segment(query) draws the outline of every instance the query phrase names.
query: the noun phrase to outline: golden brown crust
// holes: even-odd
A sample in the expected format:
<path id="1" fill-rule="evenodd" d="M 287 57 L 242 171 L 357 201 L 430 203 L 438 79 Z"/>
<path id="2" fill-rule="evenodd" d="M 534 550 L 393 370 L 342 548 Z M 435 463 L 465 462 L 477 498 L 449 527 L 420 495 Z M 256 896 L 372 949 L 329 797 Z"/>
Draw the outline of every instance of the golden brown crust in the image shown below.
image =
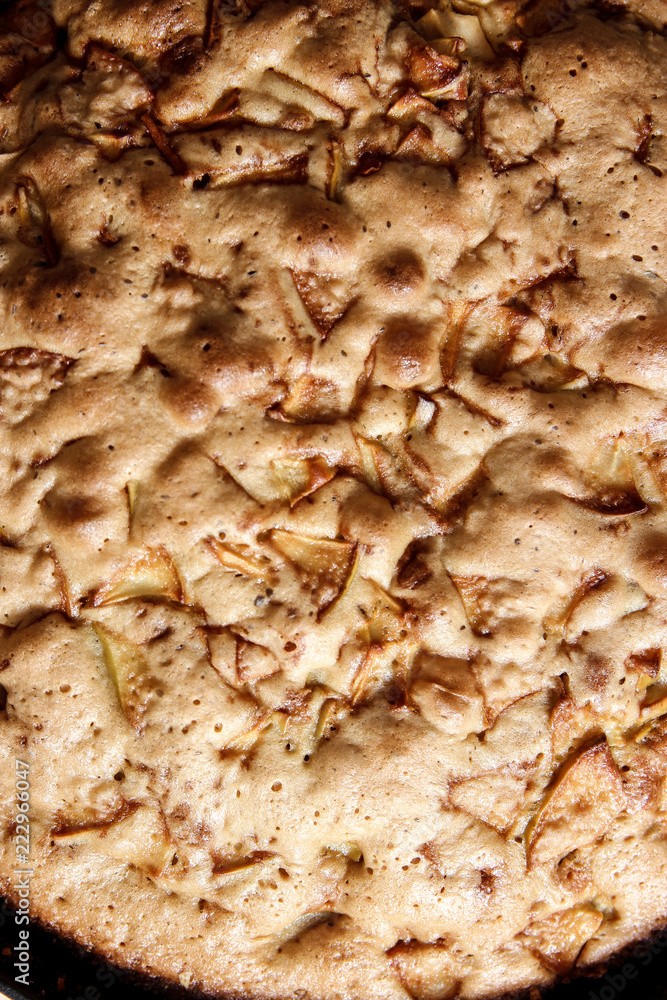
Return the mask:
<path id="1" fill-rule="evenodd" d="M 60 1 L 13 4 L 0 19 L 0 256 L 0 455 L 0 682 L 8 697 L 2 711 L 0 888 L 11 897 L 14 756 L 30 760 L 34 915 L 116 962 L 216 996 L 470 999 L 526 989 L 607 959 L 667 918 L 666 598 L 665 159 L 667 45 L 658 4 L 636 0 L 607 7 L 469 1 L 399 7 L 383 0 L 329 0 L 326 4 Z"/>

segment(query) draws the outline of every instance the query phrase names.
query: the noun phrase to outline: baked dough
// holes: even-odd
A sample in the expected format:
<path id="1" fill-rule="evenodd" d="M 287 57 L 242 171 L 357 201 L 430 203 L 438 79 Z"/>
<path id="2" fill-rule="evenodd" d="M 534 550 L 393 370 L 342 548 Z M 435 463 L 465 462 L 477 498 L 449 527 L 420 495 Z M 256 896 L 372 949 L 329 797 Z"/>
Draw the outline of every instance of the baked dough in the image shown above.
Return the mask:
<path id="1" fill-rule="evenodd" d="M 119 964 L 220 996 L 322 1000 L 483 998 L 534 986 L 602 962 L 667 919 L 667 325 L 667 48 L 660 0 L 600 4 L 464 0 L 401 8 L 385 0 L 267 1 L 22 1 L 3 7 L 0 67 L 6 99 L 0 106 L 0 454 L 0 679 L 6 698 L 0 724 L 0 888 L 13 899 L 16 758 L 29 762 L 33 916 Z"/>

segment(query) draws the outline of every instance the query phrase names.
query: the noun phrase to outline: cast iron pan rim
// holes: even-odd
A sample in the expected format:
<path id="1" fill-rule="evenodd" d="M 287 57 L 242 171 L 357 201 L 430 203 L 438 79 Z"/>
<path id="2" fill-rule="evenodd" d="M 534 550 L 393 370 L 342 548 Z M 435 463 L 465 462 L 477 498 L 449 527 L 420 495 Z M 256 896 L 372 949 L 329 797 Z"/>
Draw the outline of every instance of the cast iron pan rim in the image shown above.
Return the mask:
<path id="1" fill-rule="evenodd" d="M 39 919 L 31 920 L 30 927 L 54 935 L 58 940 L 58 947 L 62 947 L 63 963 L 71 965 L 77 962 L 98 963 L 110 971 L 120 984 L 130 984 L 146 991 L 146 1000 L 157 996 L 170 1000 L 241 1000 L 242 994 L 221 995 L 203 992 L 197 988 L 185 988 L 165 978 L 115 964 L 94 949 L 87 948 L 61 935 L 57 929 Z M 636 949 L 646 949 L 667 931 L 667 919 L 663 918 L 646 937 L 635 940 L 606 961 L 579 968 L 574 976 L 562 978 L 545 986 L 538 986 L 539 994 L 547 1000 L 564 1000 L 569 984 L 587 985 L 595 997 L 595 990 L 608 985 L 602 977 L 635 958 Z M 661 945 L 664 954 L 659 957 L 654 954 L 656 981 L 644 993 L 644 1000 L 667 1000 L 666 975 L 667 945 Z M 0 988 L 10 1000 L 44 1000 L 44 995 L 8 979 L 0 968 Z M 534 997 L 535 986 L 517 991 L 490 995 L 487 1000 L 522 1000 Z M 0 895 L 0 903 L 14 910 L 11 900 Z M 625 986 L 617 992 L 619 996 L 628 988 L 632 988 L 632 982 L 626 982 Z M 641 981 L 635 986 L 646 986 Z"/>

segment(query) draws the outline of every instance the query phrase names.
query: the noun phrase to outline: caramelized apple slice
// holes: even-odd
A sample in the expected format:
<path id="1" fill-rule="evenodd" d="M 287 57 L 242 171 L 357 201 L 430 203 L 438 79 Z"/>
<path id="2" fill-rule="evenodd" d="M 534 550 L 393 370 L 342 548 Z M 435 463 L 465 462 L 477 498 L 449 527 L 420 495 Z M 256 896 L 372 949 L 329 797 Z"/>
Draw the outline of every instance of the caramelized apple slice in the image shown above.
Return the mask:
<path id="1" fill-rule="evenodd" d="M 52 232 L 50 217 L 33 177 L 23 176 L 17 185 L 17 193 L 20 225 L 19 236 L 22 242 L 31 247 L 42 247 L 48 266 L 53 267 L 57 264 L 60 258 L 60 252 Z"/>
<path id="2" fill-rule="evenodd" d="M 459 959 L 453 955 L 451 946 L 444 940 L 428 943 L 412 941 L 400 941 L 386 952 L 396 974 L 409 996 L 425 1000 L 449 1000 L 457 994 L 462 972 Z"/>
<path id="3" fill-rule="evenodd" d="M 119 573 L 117 577 L 94 592 L 89 603 L 94 607 L 134 598 L 161 598 L 171 601 L 182 603 L 184 599 L 183 587 L 171 557 L 163 547 L 153 549 L 149 548 L 140 554 Z"/>
<path id="4" fill-rule="evenodd" d="M 220 564 L 226 569 L 254 579 L 265 580 L 272 573 L 272 567 L 267 558 L 260 560 L 246 554 L 237 547 L 224 543 L 214 536 L 210 536 L 206 541 L 206 545 Z"/>
<path id="5" fill-rule="evenodd" d="M 331 121 L 339 127 L 344 127 L 347 117 L 343 108 L 320 92 L 279 71 L 270 68 L 264 72 L 261 82 L 262 91 L 271 95 L 282 101 L 289 107 L 295 106 L 304 108 L 314 116 L 315 120 L 324 121 Z"/>
<path id="6" fill-rule="evenodd" d="M 566 639 L 570 641 L 583 632 L 603 628 L 634 612 L 641 610 L 649 604 L 649 598 L 637 583 L 619 576 L 610 576 L 601 582 L 579 601 L 576 607 L 571 611 L 564 632 Z"/>
<path id="7" fill-rule="evenodd" d="M 373 580 L 364 578 L 363 583 L 366 589 L 366 595 L 359 595 L 359 605 L 363 607 L 366 620 L 366 624 L 363 630 L 364 636 L 369 643 L 397 642 L 405 637 L 406 611 L 406 606 L 402 600 L 395 597 Z"/>
<path id="8" fill-rule="evenodd" d="M 576 754 L 563 767 L 548 791 L 536 815 L 526 830 L 526 847 L 529 868 L 564 856 L 573 850 L 591 843 L 607 831 L 623 806 L 624 797 L 621 777 L 606 742 L 601 742 Z"/>
<path id="9" fill-rule="evenodd" d="M 468 779 L 463 779 L 452 784 L 449 795 L 450 802 L 457 808 L 505 834 L 509 832 L 525 804 L 527 782 L 530 776 L 530 768 L 515 765 L 505 767 Z"/>
<path id="10" fill-rule="evenodd" d="M 407 68 L 409 77 L 423 96 L 430 100 L 450 98 L 461 100 L 467 96 L 467 80 L 462 70 L 462 63 L 454 57 L 440 54 L 431 46 L 423 43 L 410 46 L 407 57 Z"/>
<path id="11" fill-rule="evenodd" d="M 117 694 L 120 705 L 129 723 L 135 730 L 140 731 L 147 706 L 147 700 L 153 690 L 153 680 L 150 676 L 147 665 L 138 646 L 111 632 L 98 622 L 92 622 L 93 629 L 101 645 L 105 663 Z"/>
<path id="12" fill-rule="evenodd" d="M 236 649 L 235 664 L 237 678 L 243 683 L 253 683 L 269 678 L 279 672 L 281 668 L 278 659 L 271 650 L 260 644 L 251 642 L 237 634 L 236 639 Z"/>
<path id="13" fill-rule="evenodd" d="M 358 564 L 358 553 L 357 546 L 349 542 L 322 538 L 315 538 L 297 534 L 280 529 L 274 529 L 271 533 L 271 541 L 275 548 L 300 570 L 304 571 L 313 582 L 313 592 L 318 608 L 318 618 L 329 610 L 345 595 Z"/>
<path id="14" fill-rule="evenodd" d="M 338 322 L 343 319 L 351 305 L 347 283 L 333 275 L 323 275 L 308 271 L 291 270 L 290 273 L 296 290 L 305 310 L 321 338 L 325 340 Z"/>
<path id="15" fill-rule="evenodd" d="M 350 542 L 325 538 L 317 538 L 298 534 L 280 529 L 274 529 L 271 533 L 271 540 L 274 546 L 294 564 L 309 573 L 316 576 L 327 574 L 337 567 L 348 566 L 354 544 Z"/>
<path id="16" fill-rule="evenodd" d="M 129 515 L 131 519 L 136 507 L 138 495 L 138 483 L 133 480 L 129 480 L 126 484 L 126 491 Z"/>
<path id="17" fill-rule="evenodd" d="M 252 751 L 266 729 L 272 725 L 272 719 L 270 715 L 262 714 L 257 719 L 253 726 L 227 742 L 220 752 L 221 757 L 237 755 L 245 757 Z"/>
<path id="18" fill-rule="evenodd" d="M 362 859 L 363 855 L 362 850 L 356 842 L 350 841 L 341 841 L 325 845 L 322 850 L 322 855 L 329 854 L 337 855 L 356 864 Z"/>
<path id="19" fill-rule="evenodd" d="M 595 738 L 600 738 L 603 732 L 603 726 L 604 720 L 588 705 L 578 706 L 568 695 L 561 698 L 553 708 L 550 718 L 550 727 L 554 760 L 560 763 L 571 751 L 573 747 L 580 746 L 584 743 L 590 744 Z"/>
<path id="20" fill-rule="evenodd" d="M 631 464 L 625 442 L 620 439 L 603 442 L 592 458 L 590 479 L 594 494 L 587 497 L 572 497 L 576 502 L 598 513 L 609 516 L 624 516 L 645 512 L 649 509 L 646 501 L 640 494 L 634 479 Z"/>
<path id="21" fill-rule="evenodd" d="M 272 461 L 271 465 L 275 476 L 282 489 L 284 495 L 291 507 L 300 500 L 314 492 L 333 478 L 337 470 L 330 468 L 323 459 L 318 457 L 305 459 L 280 459 Z"/>
<path id="22" fill-rule="evenodd" d="M 384 492 L 381 478 L 378 469 L 381 464 L 381 458 L 382 452 L 386 451 L 383 447 L 376 442 L 358 436 L 356 442 L 359 450 L 362 473 L 366 482 L 372 489 L 381 494 Z"/>
<path id="23" fill-rule="evenodd" d="M 458 38 L 463 41 L 465 55 L 484 60 L 490 60 L 494 58 L 494 53 L 487 40 L 476 14 L 463 14 L 457 13 L 449 7 L 437 10 L 433 8 L 415 23 L 415 27 L 423 37 L 427 39 L 433 48 L 440 53 L 440 43 Z"/>
<path id="24" fill-rule="evenodd" d="M 401 706 L 408 705 L 408 678 L 411 661 L 415 651 L 415 644 L 400 642 L 390 642 L 376 641 L 371 643 L 363 660 L 353 680 L 350 693 L 353 706 L 369 701 L 383 689 L 391 704 Z"/>
<path id="25" fill-rule="evenodd" d="M 453 576 L 452 580 L 460 596 L 469 625 L 474 634 L 480 636 L 490 635 L 490 630 L 487 626 L 484 614 L 479 602 L 485 587 L 488 582 L 486 578 L 477 576 L 469 577 Z"/>
<path id="26" fill-rule="evenodd" d="M 101 131 L 90 133 L 86 138 L 97 147 L 104 159 L 110 162 L 116 162 L 124 152 L 130 149 L 135 148 L 138 144 L 136 137 L 132 134 L 122 135 L 118 135 L 108 132 Z"/>
<path id="27" fill-rule="evenodd" d="M 187 173 L 187 166 L 178 152 L 174 150 L 167 140 L 161 128 L 153 116 L 153 115 L 147 112 L 141 116 L 141 121 L 145 127 L 148 134 L 155 145 L 161 154 L 171 167 L 173 171 L 176 175 L 181 175 Z"/>
<path id="28" fill-rule="evenodd" d="M 597 568 L 587 572 L 573 591 L 560 598 L 551 608 L 543 621 L 543 627 L 546 633 L 551 635 L 563 633 L 572 615 L 581 601 L 585 599 L 589 594 L 608 579 L 608 575 L 603 571 Z"/>
<path id="29" fill-rule="evenodd" d="M 333 139 L 329 145 L 329 174 L 327 184 L 327 197 L 331 200 L 337 200 L 343 172 L 343 157 L 342 146 L 337 140 Z"/>
<path id="30" fill-rule="evenodd" d="M 69 826 L 62 824 L 51 832 L 52 839 L 59 843 L 83 844 L 107 856 L 135 866 L 150 875 L 159 875 L 173 855 L 174 846 L 169 836 L 163 816 L 158 808 L 136 803 L 128 803 L 112 817 L 102 817 L 96 822 L 91 822 L 83 826 Z"/>
<path id="31" fill-rule="evenodd" d="M 354 436 L 358 448 L 359 458 L 359 468 L 364 480 L 374 491 L 386 496 L 391 500 L 396 500 L 408 493 L 415 494 L 415 487 L 406 474 L 402 474 L 398 471 L 396 459 L 392 453 L 382 444 L 377 441 L 363 437 L 355 432 Z"/>
<path id="32" fill-rule="evenodd" d="M 335 725 L 337 721 L 348 709 L 347 704 L 337 694 L 322 700 L 320 707 L 316 724 L 313 733 L 313 742 L 315 746 L 326 735 L 328 730 L 332 729 Z"/>
<path id="33" fill-rule="evenodd" d="M 564 975 L 572 969 L 584 945 L 598 931 L 603 919 L 603 914 L 589 904 L 583 904 L 564 911 L 557 912 L 545 919 L 533 922 L 517 937 L 539 961 L 548 968 L 559 975 Z"/>
<path id="34" fill-rule="evenodd" d="M 272 721 L 285 740 L 303 756 L 311 756 L 329 728 L 333 728 L 335 721 L 349 710 L 349 703 L 336 692 L 324 685 L 317 684 L 313 687 L 289 694 L 284 705 L 272 713 Z"/>
<path id="35" fill-rule="evenodd" d="M 661 648 L 651 648 L 636 652 L 627 657 L 625 661 L 625 668 L 636 675 L 636 689 L 639 694 L 654 683 L 661 673 L 662 653 Z"/>
<path id="36" fill-rule="evenodd" d="M 310 424 L 329 420 L 331 414 L 338 413 L 338 389 L 332 381 L 306 373 L 296 379 L 290 384 L 288 394 L 279 405 L 279 412 L 287 422 Z M 308 309 L 304 306 L 307 315 L 313 324 L 314 329 L 324 340 L 326 336 L 326 326 L 329 321 L 324 319 L 324 313 L 319 314 L 319 322 L 315 311 L 311 314 Z M 337 320 L 329 315 L 332 320 L 330 330 Z"/>
<path id="37" fill-rule="evenodd" d="M 256 850 L 244 856 L 215 856 L 213 860 L 212 875 L 216 881 L 226 881 L 232 876 L 250 871 L 275 856 L 273 852 L 268 851 Z"/>

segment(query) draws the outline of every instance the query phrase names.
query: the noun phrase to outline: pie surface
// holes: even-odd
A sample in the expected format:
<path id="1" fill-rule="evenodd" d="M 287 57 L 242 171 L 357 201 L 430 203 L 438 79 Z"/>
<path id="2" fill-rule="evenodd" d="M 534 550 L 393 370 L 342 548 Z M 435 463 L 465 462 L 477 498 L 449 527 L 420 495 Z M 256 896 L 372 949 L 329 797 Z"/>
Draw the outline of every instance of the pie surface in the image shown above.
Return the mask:
<path id="1" fill-rule="evenodd" d="M 30 763 L 31 914 L 115 962 L 214 996 L 343 1000 L 483 998 L 543 985 L 604 960 L 667 921 L 667 409 L 667 17 L 661 0 L 629 0 L 597 5 L 503 0 L 398 6 L 386 0 L 208 3 L 198 0 L 57 0 L 3 5 L 0 24 L 0 586 L 0 890 L 14 899 L 16 759 Z"/>

